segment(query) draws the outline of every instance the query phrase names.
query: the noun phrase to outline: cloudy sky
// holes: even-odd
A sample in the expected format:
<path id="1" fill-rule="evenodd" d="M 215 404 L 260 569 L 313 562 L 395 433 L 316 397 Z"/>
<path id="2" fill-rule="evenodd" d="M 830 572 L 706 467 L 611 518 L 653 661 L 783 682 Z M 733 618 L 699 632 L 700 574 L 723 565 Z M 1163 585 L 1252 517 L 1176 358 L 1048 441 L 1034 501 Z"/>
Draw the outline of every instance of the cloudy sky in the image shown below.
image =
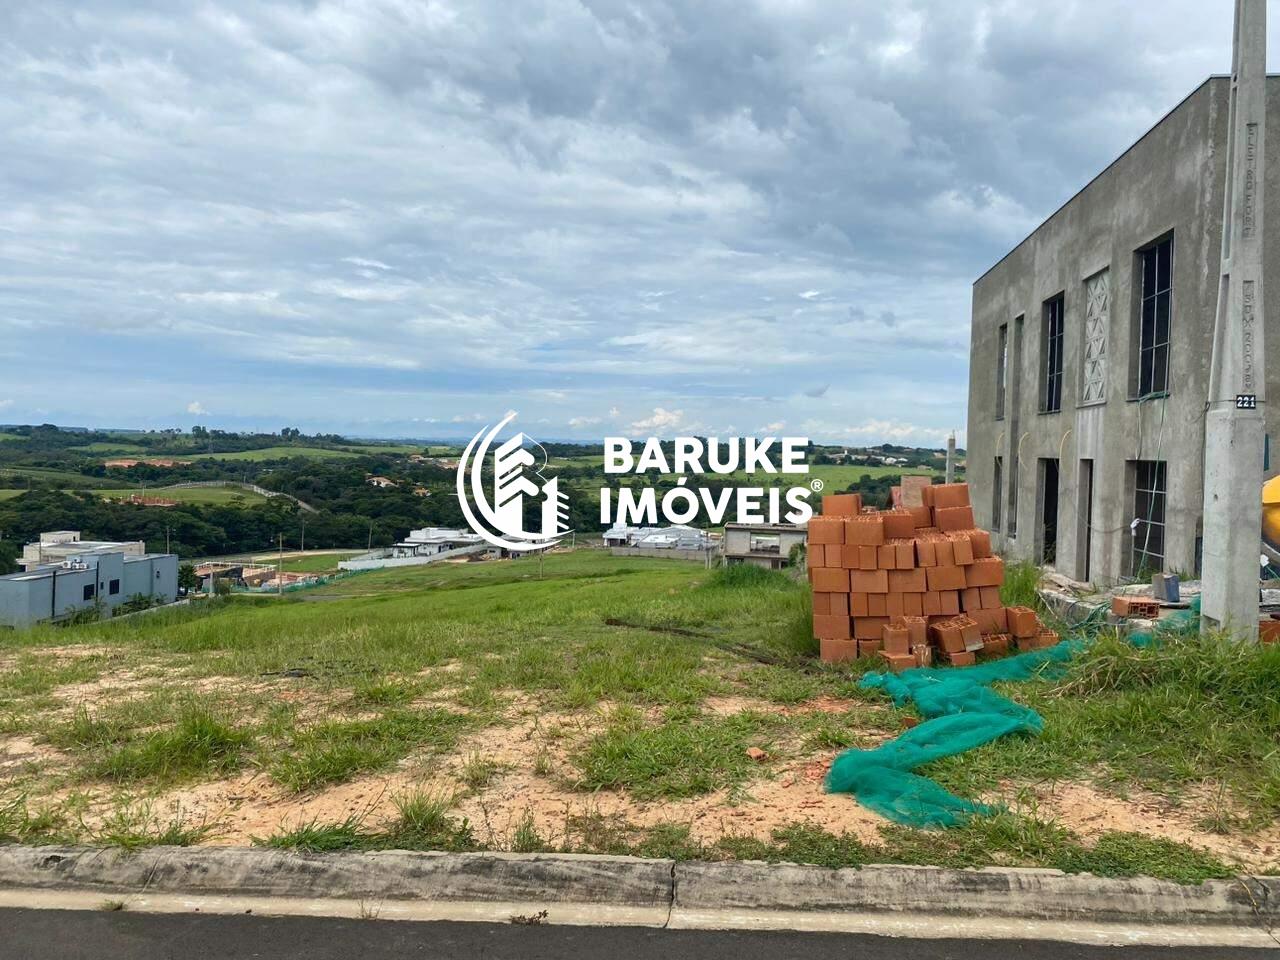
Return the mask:
<path id="1" fill-rule="evenodd" d="M 978 275 L 1210 73 L 1230 68 L 1231 0 L 1169 0 L 1159 5 L 1067 0 L 329 0 L 277 3 L 254 0 L 4 0 L 0 19 L 0 421 L 113 426 L 302 427 L 376 436 L 462 436 L 513 408 L 537 436 L 597 439 L 605 433 L 788 433 L 832 441 L 937 444 L 965 419 L 970 284 Z"/>

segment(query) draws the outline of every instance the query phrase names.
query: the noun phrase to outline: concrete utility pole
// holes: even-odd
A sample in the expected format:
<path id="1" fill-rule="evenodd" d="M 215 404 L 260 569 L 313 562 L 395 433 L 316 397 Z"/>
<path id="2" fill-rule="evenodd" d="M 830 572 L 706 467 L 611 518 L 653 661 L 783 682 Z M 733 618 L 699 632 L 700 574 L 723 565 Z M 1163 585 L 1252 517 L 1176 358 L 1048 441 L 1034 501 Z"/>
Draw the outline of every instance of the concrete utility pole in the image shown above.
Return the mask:
<path id="1" fill-rule="evenodd" d="M 1266 104 L 1266 0 L 1236 0 L 1221 268 L 1205 429 L 1202 583 L 1202 616 L 1205 627 L 1226 627 L 1237 635 L 1254 640 L 1258 638 L 1261 495 L 1265 433 L 1265 372 L 1263 274 L 1263 234 Z"/>
<path id="2" fill-rule="evenodd" d="M 947 442 L 945 482 L 949 484 L 955 481 L 956 438 L 953 431 L 948 437 Z"/>

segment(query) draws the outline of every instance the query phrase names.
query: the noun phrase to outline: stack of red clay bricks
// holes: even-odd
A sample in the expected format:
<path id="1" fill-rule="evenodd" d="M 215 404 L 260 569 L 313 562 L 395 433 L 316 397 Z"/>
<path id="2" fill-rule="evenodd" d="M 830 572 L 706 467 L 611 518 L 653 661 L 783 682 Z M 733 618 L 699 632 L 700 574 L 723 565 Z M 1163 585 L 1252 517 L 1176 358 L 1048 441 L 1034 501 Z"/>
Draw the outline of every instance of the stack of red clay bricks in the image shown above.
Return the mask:
<path id="1" fill-rule="evenodd" d="M 922 506 L 864 512 L 859 494 L 842 494 L 823 497 L 823 515 L 811 518 L 808 528 L 808 567 L 814 593 L 814 627 L 824 662 L 841 662 L 858 657 L 881 656 L 894 671 L 932 664 L 936 656 L 958 666 L 973 664 L 977 653 L 1004 654 L 1014 646 L 1027 650 L 1057 643 L 1058 635 L 1045 629 L 1034 612 L 1027 608 L 1002 606 L 999 595 L 1004 576 L 1003 561 L 992 554 L 990 534 L 975 527 L 966 483 L 926 486 Z"/>

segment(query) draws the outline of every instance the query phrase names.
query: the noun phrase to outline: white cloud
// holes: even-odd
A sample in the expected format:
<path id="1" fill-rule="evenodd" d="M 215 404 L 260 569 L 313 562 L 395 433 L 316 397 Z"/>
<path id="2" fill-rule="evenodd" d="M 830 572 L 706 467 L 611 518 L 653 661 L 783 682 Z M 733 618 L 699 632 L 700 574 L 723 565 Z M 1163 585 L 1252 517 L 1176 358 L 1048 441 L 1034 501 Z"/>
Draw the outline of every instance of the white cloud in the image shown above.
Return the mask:
<path id="1" fill-rule="evenodd" d="M 196 400 L 189 403 L 186 409 L 188 413 L 197 416 L 209 416 L 209 411 L 205 409 L 200 401 Z"/>
<path id="2" fill-rule="evenodd" d="M 786 426 L 786 421 L 775 421 L 775 422 L 764 425 L 759 428 L 758 433 L 762 435 L 768 435 L 780 433 Z"/>
<path id="3" fill-rule="evenodd" d="M 12 399 L 5 398 L 7 399 L 0 399 L 0 410 L 6 409 L 10 407 L 15 403 Z"/>
<path id="4" fill-rule="evenodd" d="M 476 413 L 470 414 L 459 414 L 452 417 L 450 422 L 456 424 L 480 422 L 485 419 L 483 414 Z"/>
<path id="5" fill-rule="evenodd" d="M 385 263 L 377 260 L 353 256 L 343 257 L 343 261 L 358 266 L 386 271 L 392 270 L 392 267 Z"/>
<path id="6" fill-rule="evenodd" d="M 586 417 L 579 416 L 571 418 L 568 422 L 568 425 L 575 428 L 579 427 L 596 425 L 602 422 L 602 419 L 598 417 Z"/>
<path id="7" fill-rule="evenodd" d="M 681 425 L 684 419 L 684 414 L 683 410 L 670 411 L 660 407 L 655 407 L 651 416 L 634 422 L 630 425 L 632 430 L 640 432 L 650 431 L 657 432 L 676 429 Z"/>

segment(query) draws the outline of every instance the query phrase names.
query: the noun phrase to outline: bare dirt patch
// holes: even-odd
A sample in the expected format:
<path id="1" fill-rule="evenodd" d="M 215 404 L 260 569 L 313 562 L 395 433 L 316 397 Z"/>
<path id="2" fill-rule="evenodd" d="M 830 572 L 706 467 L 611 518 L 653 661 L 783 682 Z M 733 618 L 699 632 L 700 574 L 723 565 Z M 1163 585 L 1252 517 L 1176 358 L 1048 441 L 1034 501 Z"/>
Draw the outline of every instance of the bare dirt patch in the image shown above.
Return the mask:
<path id="1" fill-rule="evenodd" d="M 1035 789 L 1042 815 L 1048 815 L 1089 842 L 1107 831 L 1125 831 L 1187 844 L 1249 868 L 1263 870 L 1280 868 L 1280 825 L 1273 825 L 1253 834 L 1215 833 L 1200 823 L 1210 808 L 1204 797 L 1188 797 L 1186 802 L 1176 804 L 1155 794 L 1133 791 L 1123 798 L 1107 794 L 1093 784 L 1075 782 L 1054 784 Z"/>

